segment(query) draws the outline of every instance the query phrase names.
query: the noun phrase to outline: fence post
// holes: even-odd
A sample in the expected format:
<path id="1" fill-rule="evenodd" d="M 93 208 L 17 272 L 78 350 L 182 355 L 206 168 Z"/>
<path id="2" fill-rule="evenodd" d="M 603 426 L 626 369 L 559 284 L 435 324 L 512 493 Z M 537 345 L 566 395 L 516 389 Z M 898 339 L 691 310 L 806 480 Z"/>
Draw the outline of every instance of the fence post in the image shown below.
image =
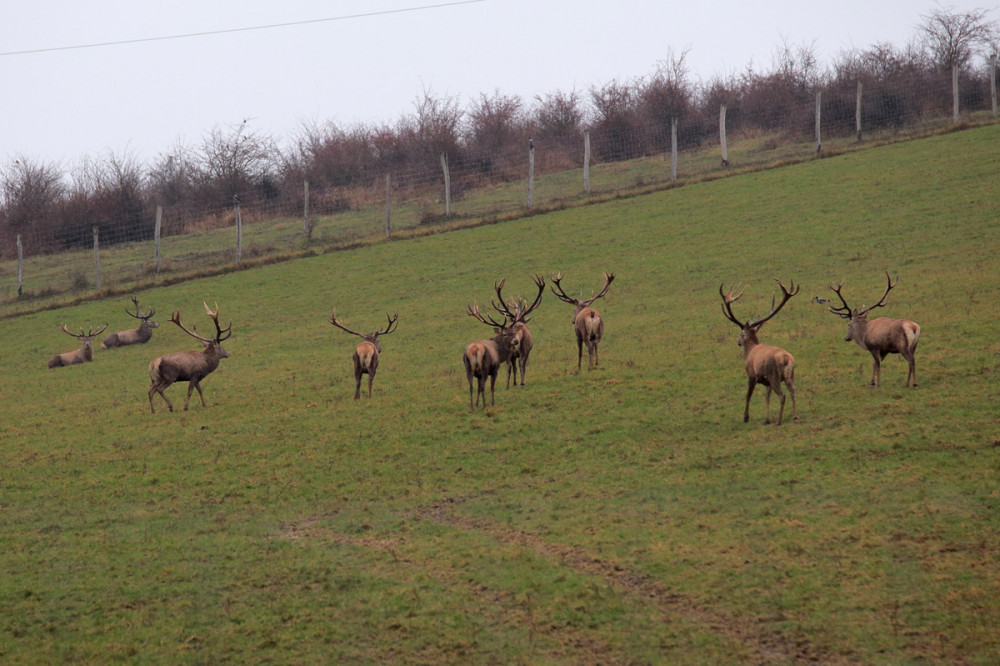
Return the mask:
<path id="1" fill-rule="evenodd" d="M 959 90 L 958 79 L 959 69 L 957 64 L 952 65 L 952 83 L 953 105 L 953 123 L 956 124 L 959 122 Z"/>
<path id="2" fill-rule="evenodd" d="M 856 126 L 856 139 L 859 143 L 862 139 L 862 99 L 863 83 L 859 80 L 857 85 L 856 108 L 855 114 Z"/>
<path id="3" fill-rule="evenodd" d="M 996 66 L 997 56 L 994 52 L 990 57 L 989 61 L 990 65 L 990 78 L 991 92 L 992 114 L 995 119 L 998 115 L 997 86 L 996 81 Z"/>
<path id="4" fill-rule="evenodd" d="M 677 163 L 678 157 L 677 134 L 677 118 L 675 117 L 671 119 L 671 163 L 670 178 L 671 182 L 675 182 L 677 179 Z"/>
<path id="5" fill-rule="evenodd" d="M 154 229 L 155 249 L 155 259 L 156 273 L 159 275 L 161 263 L 161 248 L 160 244 L 161 236 L 162 206 L 158 205 L 156 211 L 155 225 Z"/>
<path id="6" fill-rule="evenodd" d="M 719 126 L 720 142 L 721 146 L 722 160 L 721 164 L 725 167 L 729 166 L 728 153 L 726 135 L 726 113 L 727 109 L 726 104 L 720 104 Z"/>
<path id="7" fill-rule="evenodd" d="M 235 261 L 237 264 L 241 263 L 242 245 L 242 225 L 240 204 L 238 195 L 234 195 L 233 200 L 235 207 L 236 239 L 236 254 Z"/>
<path id="8" fill-rule="evenodd" d="M 303 186 L 304 190 L 303 197 L 304 197 L 303 204 L 303 231 L 306 236 L 307 240 L 311 238 L 312 227 L 309 218 L 309 198 L 310 194 L 309 187 L 309 181 L 305 179 Z"/>
<path id="9" fill-rule="evenodd" d="M 534 150 L 532 138 L 529 138 L 529 162 L 528 185 L 527 207 L 531 208 L 533 200 L 533 188 L 534 166 Z"/>
<path id="10" fill-rule="evenodd" d="M 444 175 L 445 193 L 445 216 L 450 219 L 450 201 L 451 197 L 450 192 L 450 172 L 449 172 L 447 155 L 444 153 L 440 153 L 440 159 Z"/>
<path id="11" fill-rule="evenodd" d="M 591 154 L 590 135 L 589 130 L 584 130 L 584 154 L 583 177 L 584 190 L 588 195 L 590 192 L 590 160 Z"/>
<path id="12" fill-rule="evenodd" d="M 391 229 L 390 225 L 391 215 L 391 178 L 389 173 L 386 173 L 385 179 L 386 187 L 385 227 L 385 235 L 388 239 L 391 235 Z"/>
<path id="13" fill-rule="evenodd" d="M 17 292 L 19 299 L 22 295 L 22 281 L 23 259 L 23 248 L 20 234 L 17 234 L 17 255 L 18 259 L 17 280 Z"/>
<path id="14" fill-rule="evenodd" d="M 101 279 L 99 255 L 99 235 L 98 226 L 92 226 L 95 264 L 96 280 L 96 291 L 100 291 L 101 285 Z"/>
<path id="15" fill-rule="evenodd" d="M 817 91 L 816 95 L 815 110 L 815 124 L 816 146 L 816 153 L 821 153 L 821 91 Z"/>

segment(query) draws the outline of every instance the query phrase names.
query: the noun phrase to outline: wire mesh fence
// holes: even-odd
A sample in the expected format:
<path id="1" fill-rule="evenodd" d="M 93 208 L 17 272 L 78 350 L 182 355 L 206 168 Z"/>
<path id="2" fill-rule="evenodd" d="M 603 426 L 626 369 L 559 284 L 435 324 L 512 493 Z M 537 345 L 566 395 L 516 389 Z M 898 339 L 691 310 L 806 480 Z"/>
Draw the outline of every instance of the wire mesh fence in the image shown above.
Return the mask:
<path id="1" fill-rule="evenodd" d="M 708 94 L 700 112 L 658 117 L 605 114 L 588 129 L 556 141 L 545 136 L 531 137 L 519 146 L 499 147 L 485 158 L 481 152 L 442 153 L 435 159 L 368 169 L 346 186 L 303 179 L 294 187 L 276 188 L 270 195 L 212 206 L 184 200 L 155 205 L 147 201 L 116 217 L 92 217 L 56 227 L 29 220 L 16 226 L 5 218 L 0 233 L 0 311 L 15 311 L 29 301 L 108 291 L 121 292 L 247 263 L 267 261 L 385 238 L 396 238 L 575 205 L 722 173 L 799 160 L 963 124 L 994 122 L 997 117 L 994 61 L 987 75 L 962 79 L 954 69 L 951 77 L 921 78 L 918 90 L 900 90 L 897 84 L 846 80 L 788 90 L 782 97 L 757 100 L 746 94 L 723 99 L 716 107 Z"/>

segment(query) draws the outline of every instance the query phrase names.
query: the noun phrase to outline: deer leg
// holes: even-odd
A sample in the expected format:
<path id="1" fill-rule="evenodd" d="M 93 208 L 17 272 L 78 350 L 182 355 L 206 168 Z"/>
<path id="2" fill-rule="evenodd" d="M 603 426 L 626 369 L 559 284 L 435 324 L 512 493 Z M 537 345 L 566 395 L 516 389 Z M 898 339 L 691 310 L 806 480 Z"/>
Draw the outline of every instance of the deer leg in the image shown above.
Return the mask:
<path id="1" fill-rule="evenodd" d="M 521 382 L 520 384 L 523 388 L 524 384 L 524 378 L 526 366 L 528 358 L 527 355 L 522 352 L 522 356 L 518 358 L 519 360 L 521 375 Z M 516 383 L 516 376 L 515 378 L 515 385 Z"/>
<path id="2" fill-rule="evenodd" d="M 880 386 L 880 361 L 881 361 L 878 350 L 872 353 L 874 358 L 873 367 L 873 372 L 870 384 L 872 386 Z"/>
<path id="3" fill-rule="evenodd" d="M 168 407 L 169 411 L 173 412 L 172 404 L 165 395 L 164 391 L 166 387 L 160 384 L 153 384 L 149 390 L 149 398 L 151 413 L 155 413 L 155 410 L 153 406 L 153 399 L 154 393 L 159 393 L 166 403 Z"/>
<path id="4" fill-rule="evenodd" d="M 489 373 L 491 396 L 491 406 L 495 406 L 495 383 L 498 372 L 495 368 L 494 371 Z M 485 409 L 485 395 L 484 393 L 483 403 Z"/>
<path id="5" fill-rule="evenodd" d="M 908 361 L 908 373 L 906 383 L 907 388 L 910 384 L 910 380 L 912 376 L 912 385 L 915 389 L 917 386 L 917 382 L 915 374 L 915 358 L 912 352 L 908 355 L 904 354 L 904 358 Z"/>
<path id="6" fill-rule="evenodd" d="M 514 377 L 514 382 L 515 388 L 517 385 L 517 370 L 516 359 L 510 359 L 507 363 L 507 384 L 506 388 L 509 389 L 512 372 Z"/>
<path id="7" fill-rule="evenodd" d="M 371 398 L 372 392 L 372 386 L 375 374 L 373 370 L 372 372 L 369 373 L 368 386 L 368 397 Z"/>
<path id="8" fill-rule="evenodd" d="M 753 393 L 756 383 L 756 379 L 751 377 L 748 381 L 748 388 L 746 396 L 746 403 L 744 417 L 743 421 L 746 423 L 749 421 L 749 409 L 751 397 Z"/>
<path id="9" fill-rule="evenodd" d="M 792 375 L 785 378 L 785 382 L 792 402 L 793 418 L 793 423 L 798 423 L 796 404 L 794 385 L 794 380 Z"/>
<path id="10" fill-rule="evenodd" d="M 578 373 L 582 367 L 582 360 L 583 340 L 581 336 L 578 336 Z"/>
<path id="11" fill-rule="evenodd" d="M 772 390 L 772 387 L 769 383 L 766 387 L 765 398 L 765 424 L 770 424 L 769 409 L 769 403 Z M 779 418 L 779 424 L 780 422 L 780 416 Z"/>

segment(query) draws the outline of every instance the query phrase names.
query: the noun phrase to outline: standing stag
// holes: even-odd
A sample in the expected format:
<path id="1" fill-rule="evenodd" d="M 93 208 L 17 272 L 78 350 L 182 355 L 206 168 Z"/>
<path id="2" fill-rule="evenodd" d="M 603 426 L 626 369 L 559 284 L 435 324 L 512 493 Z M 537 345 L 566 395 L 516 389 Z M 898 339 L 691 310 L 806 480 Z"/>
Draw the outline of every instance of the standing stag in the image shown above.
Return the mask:
<path id="1" fill-rule="evenodd" d="M 481 314 L 477 303 L 467 306 L 466 313 L 483 323 L 494 327 L 495 337 L 474 342 L 466 347 L 463 358 L 469 385 L 470 401 L 470 411 L 474 410 L 481 396 L 484 410 L 485 408 L 485 384 L 490 379 L 491 405 L 495 405 L 494 391 L 496 378 L 500 365 L 507 362 L 513 354 L 518 353 L 521 340 L 517 333 L 517 325 L 525 322 L 529 314 L 539 305 L 544 288 L 544 280 L 537 278 L 536 283 L 539 287 L 539 292 L 531 306 L 525 308 L 518 306 L 514 312 L 515 316 L 513 320 L 496 321 L 489 315 L 485 316 Z M 477 392 L 473 401 L 473 377 L 477 378 Z"/>
<path id="2" fill-rule="evenodd" d="M 159 327 L 159 323 L 152 320 L 156 309 L 151 308 L 144 314 L 140 308 L 137 298 L 133 296 L 132 301 L 136 309 L 135 313 L 129 311 L 127 307 L 125 309 L 126 313 L 140 321 L 138 328 L 114 333 L 105 338 L 101 345 L 102 349 L 108 349 L 136 344 L 142 344 L 148 342 L 152 335 L 152 329 Z"/>
<path id="3" fill-rule="evenodd" d="M 68 330 L 65 324 L 61 324 L 61 330 L 71 336 L 80 340 L 81 345 L 79 349 L 69 352 L 55 355 L 48 363 L 48 368 L 62 367 L 93 361 L 93 352 L 92 341 L 106 329 L 109 325 L 107 322 L 101 329 L 95 332 L 91 328 L 86 335 L 81 327 L 80 334 L 75 334 Z"/>
<path id="4" fill-rule="evenodd" d="M 525 299 L 519 297 L 506 302 L 501 293 L 505 280 L 501 280 L 495 284 L 495 290 L 500 304 L 493 302 L 493 307 L 513 323 L 517 344 L 513 346 L 513 351 L 507 362 L 507 386 L 509 390 L 511 377 L 513 373 L 515 388 L 518 384 L 517 375 L 518 367 L 520 367 L 521 379 L 520 386 L 524 386 L 526 366 L 533 346 L 533 341 L 530 331 L 526 325 L 530 318 L 521 316 L 521 312 L 527 308 L 527 303 Z M 538 299 L 542 298 L 541 293 L 544 289 L 544 279 L 540 276 L 536 275 L 532 278 L 540 290 Z M 538 304 L 532 305 L 532 309 Z"/>
<path id="5" fill-rule="evenodd" d="M 222 347 L 221 342 L 231 337 L 232 322 L 223 330 L 218 323 L 218 304 L 213 312 L 205 302 L 205 310 L 215 323 L 216 335 L 212 338 L 205 338 L 185 328 L 181 322 L 179 310 L 173 313 L 171 321 L 186 333 L 202 342 L 203 351 L 185 351 L 169 354 L 153 360 L 149 366 L 151 385 L 148 394 L 151 413 L 155 413 L 153 402 L 154 393 L 159 393 L 168 406 L 169 410 L 173 411 L 172 404 L 163 391 L 176 381 L 188 381 L 189 385 L 184 407 L 187 411 L 193 388 L 197 389 L 203 405 L 207 406 L 199 382 L 217 368 L 221 359 L 229 357 L 229 353 Z"/>
<path id="6" fill-rule="evenodd" d="M 743 348 L 745 359 L 745 369 L 748 376 L 748 386 L 744 418 L 745 423 L 749 421 L 749 407 L 752 394 L 757 383 L 763 384 L 766 388 L 765 399 L 766 416 L 765 423 L 770 423 L 769 410 L 770 395 L 772 388 L 781 400 L 777 425 L 781 425 L 785 400 L 785 396 L 780 383 L 785 382 L 792 401 L 793 421 L 798 423 L 794 389 L 794 374 L 795 360 L 789 352 L 773 346 L 761 344 L 758 339 L 757 334 L 761 327 L 781 310 L 787 301 L 800 290 L 791 282 L 791 292 L 777 278 L 776 281 L 783 293 L 783 300 L 775 307 L 773 296 L 770 314 L 762 320 L 755 322 L 751 319 L 744 323 L 735 317 L 731 308 L 732 304 L 742 296 L 744 288 L 734 295 L 732 282 L 727 293 L 723 294 L 723 285 L 720 284 L 719 293 L 723 300 L 723 311 L 726 317 L 742 329 L 737 344 Z"/>
<path id="7" fill-rule="evenodd" d="M 886 271 L 887 286 L 880 300 L 871 307 L 852 310 L 841 294 L 843 279 L 837 286 L 828 286 L 840 298 L 842 306 L 838 307 L 830 306 L 830 311 L 849 321 L 845 342 L 853 340 L 861 347 L 871 353 L 874 359 L 871 386 L 880 386 L 880 370 L 881 362 L 888 354 L 899 353 L 907 360 L 909 368 L 905 386 L 909 387 L 911 376 L 913 381 L 913 388 L 917 387 L 915 372 L 915 353 L 921 330 L 919 325 L 909 320 L 880 317 L 868 322 L 867 317 L 868 311 L 886 305 L 889 292 L 895 285 Z"/>
<path id="8" fill-rule="evenodd" d="M 607 292 L 615 277 L 614 273 L 604 273 L 605 283 L 600 293 L 586 300 L 576 299 L 566 294 L 560 284 L 563 274 L 561 272 L 549 275 L 553 282 L 552 291 L 560 300 L 575 306 L 572 322 L 575 330 L 578 346 L 578 373 L 582 365 L 582 351 L 585 343 L 588 351 L 589 362 L 588 369 L 590 370 L 599 365 L 598 345 L 602 338 L 604 329 L 604 322 L 600 314 L 589 306 L 596 300 L 603 297 Z"/>
<path id="9" fill-rule="evenodd" d="M 392 317 L 387 316 L 388 324 L 384 329 L 367 334 L 360 333 L 345 327 L 341 321 L 337 320 L 334 308 L 329 321 L 334 326 L 350 334 L 359 336 L 362 340 L 357 346 L 353 355 L 353 364 L 356 383 L 356 392 L 354 397 L 357 401 L 360 397 L 361 378 L 363 374 L 368 374 L 368 397 L 371 398 L 372 386 L 378 365 L 381 347 L 377 339 L 381 335 L 387 335 L 396 330 L 398 316 L 395 311 Z"/>

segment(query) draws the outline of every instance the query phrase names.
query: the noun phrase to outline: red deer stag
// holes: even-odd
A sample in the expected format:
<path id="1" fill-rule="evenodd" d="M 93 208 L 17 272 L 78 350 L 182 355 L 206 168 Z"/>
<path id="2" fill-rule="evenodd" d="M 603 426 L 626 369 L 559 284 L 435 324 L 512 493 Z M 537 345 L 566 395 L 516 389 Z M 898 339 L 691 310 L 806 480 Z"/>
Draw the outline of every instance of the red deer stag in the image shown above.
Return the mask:
<path id="1" fill-rule="evenodd" d="M 155 393 L 159 393 L 168 406 L 169 410 L 173 411 L 172 404 L 163 392 L 176 381 L 188 381 L 189 385 L 184 407 L 187 411 L 193 388 L 197 389 L 203 405 L 207 407 L 200 384 L 200 381 L 217 368 L 221 359 L 229 357 L 229 353 L 222 347 L 221 342 L 231 337 L 232 322 L 224 329 L 220 327 L 218 319 L 218 304 L 214 312 L 204 303 L 205 311 L 213 320 L 217 334 L 212 338 L 205 338 L 186 328 L 181 322 L 179 310 L 173 313 L 171 321 L 186 333 L 202 342 L 203 351 L 185 351 L 169 354 L 153 360 L 149 366 L 151 385 L 148 394 L 151 413 L 155 413 L 153 398 Z"/>
<path id="2" fill-rule="evenodd" d="M 588 370 L 599 366 L 598 345 L 603 336 L 604 322 L 600 314 L 590 306 L 595 300 L 604 297 L 615 277 L 614 273 L 604 273 L 605 283 L 600 293 L 586 300 L 576 299 L 566 294 L 560 283 L 563 276 L 561 272 L 549 275 L 554 283 L 552 291 L 560 300 L 575 306 L 572 322 L 574 326 L 578 345 L 578 373 L 582 365 L 582 355 L 583 345 L 587 346 L 589 361 Z"/>
<path id="3" fill-rule="evenodd" d="M 496 321 L 490 315 L 485 316 L 481 314 L 477 303 L 467 306 L 466 311 L 468 315 L 489 326 L 493 326 L 496 334 L 493 338 L 476 341 L 466 347 L 463 358 L 469 385 L 470 401 L 470 411 L 473 411 L 481 395 L 484 410 L 485 406 L 485 386 L 488 378 L 490 382 L 491 398 L 491 405 L 495 405 L 494 391 L 496 379 L 500 365 L 505 363 L 517 352 L 521 339 L 517 334 L 517 324 L 526 322 L 527 316 L 539 305 L 544 287 L 544 280 L 536 281 L 539 286 L 539 292 L 531 306 L 524 308 L 518 307 L 513 322 L 505 317 L 503 321 Z M 473 400 L 473 377 L 477 378 L 477 392 Z"/>
<path id="4" fill-rule="evenodd" d="M 151 320 L 155 313 L 155 308 L 150 308 L 148 312 L 143 313 L 139 305 L 137 298 L 133 297 L 132 301 L 136 309 L 135 313 L 129 311 L 126 306 L 125 310 L 128 315 L 140 320 L 139 328 L 114 333 L 105 338 L 101 345 L 102 349 L 108 349 L 136 344 L 142 344 L 148 342 L 151 338 L 153 329 L 159 327 L 159 323 Z"/>
<path id="5" fill-rule="evenodd" d="M 741 287 L 738 294 L 733 294 L 733 282 L 727 293 L 723 294 L 723 285 L 720 285 L 719 292 L 723 300 L 723 311 L 726 317 L 742 329 L 737 344 L 743 348 L 745 359 L 745 369 L 748 376 L 748 386 L 744 418 L 745 423 L 749 421 L 749 405 L 756 384 L 760 383 L 766 387 L 765 400 L 765 423 L 770 423 L 769 409 L 770 395 L 773 388 L 780 400 L 780 405 L 777 425 L 781 425 L 786 398 L 780 384 L 785 383 L 792 401 L 793 421 L 798 424 L 794 387 L 794 373 L 795 361 L 792 355 L 784 349 L 759 343 L 757 334 L 762 326 L 781 310 L 785 303 L 800 290 L 791 282 L 791 292 L 777 278 L 776 281 L 783 293 L 783 298 L 776 308 L 773 296 L 770 314 L 761 320 L 756 322 L 751 319 L 744 323 L 735 317 L 731 308 L 732 304 L 742 296 L 744 288 Z"/>
<path id="6" fill-rule="evenodd" d="M 841 300 L 842 306 L 838 307 L 830 306 L 830 311 L 849 321 L 845 342 L 854 340 L 858 345 L 872 354 L 874 361 L 871 386 L 880 386 L 880 372 L 881 362 L 888 354 L 899 353 L 907 360 L 909 368 L 905 386 L 909 387 L 911 378 L 913 388 L 918 387 L 915 372 L 915 353 L 921 330 L 919 325 L 910 320 L 881 317 L 868 321 L 867 316 L 870 310 L 885 306 L 889 292 L 895 285 L 886 271 L 887 286 L 880 300 L 871 307 L 852 310 L 841 294 L 843 279 L 837 286 L 828 285 Z"/>
<path id="7" fill-rule="evenodd" d="M 356 400 L 360 398 L 361 380 L 363 374 L 368 374 L 368 397 L 371 398 L 372 386 L 378 365 L 381 348 L 377 338 L 381 335 L 387 335 L 396 330 L 398 316 L 395 312 L 391 318 L 387 315 L 388 323 L 384 329 L 367 334 L 359 333 L 348 328 L 336 318 L 336 313 L 334 308 L 329 321 L 334 326 L 350 334 L 359 336 L 362 340 L 357 346 L 353 355 L 353 365 L 356 382 L 356 392 L 354 397 Z"/>
<path id="8" fill-rule="evenodd" d="M 509 390 L 512 373 L 515 387 L 518 385 L 517 373 L 519 366 L 521 375 L 520 387 L 524 385 L 526 367 L 533 345 L 533 341 L 530 331 L 526 325 L 530 318 L 521 316 L 521 312 L 528 308 L 526 299 L 520 298 L 512 299 L 509 303 L 505 301 L 501 293 L 505 280 L 502 279 L 494 285 L 500 303 L 493 302 L 493 307 L 513 323 L 517 342 L 507 363 L 507 386 Z M 535 275 L 533 279 L 539 291 L 536 301 L 531 307 L 532 311 L 537 305 L 541 298 L 545 282 L 541 276 Z"/>
<path id="9" fill-rule="evenodd" d="M 80 340 L 81 345 L 79 349 L 69 352 L 55 355 L 48 363 L 48 368 L 62 367 L 93 361 L 93 349 L 92 345 L 93 339 L 100 335 L 108 326 L 107 322 L 101 329 L 95 332 L 91 329 L 85 334 L 81 327 L 80 334 L 75 334 L 68 330 L 65 324 L 61 324 L 61 330 L 67 334 Z"/>

